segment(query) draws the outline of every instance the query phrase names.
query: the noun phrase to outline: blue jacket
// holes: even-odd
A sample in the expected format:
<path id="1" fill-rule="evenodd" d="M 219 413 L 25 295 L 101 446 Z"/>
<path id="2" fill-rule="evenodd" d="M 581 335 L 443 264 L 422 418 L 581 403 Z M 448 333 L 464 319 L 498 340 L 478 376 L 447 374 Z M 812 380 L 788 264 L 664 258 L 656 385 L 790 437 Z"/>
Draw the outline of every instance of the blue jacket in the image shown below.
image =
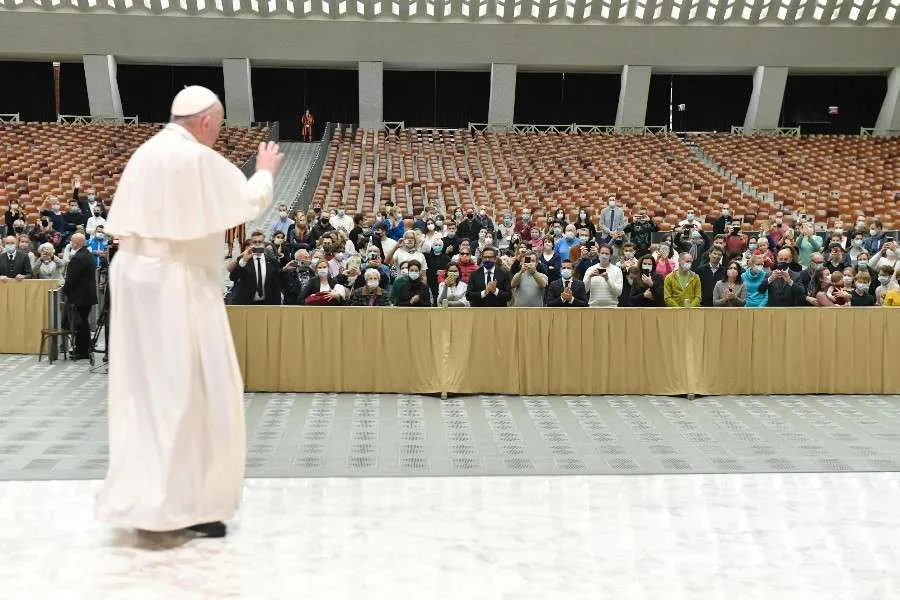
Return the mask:
<path id="1" fill-rule="evenodd" d="M 760 287 L 767 275 L 765 270 L 761 271 L 757 275 L 753 275 L 749 268 L 742 275 L 742 279 L 745 284 L 747 293 L 745 307 L 765 307 L 768 302 L 768 291 L 759 291 Z"/>

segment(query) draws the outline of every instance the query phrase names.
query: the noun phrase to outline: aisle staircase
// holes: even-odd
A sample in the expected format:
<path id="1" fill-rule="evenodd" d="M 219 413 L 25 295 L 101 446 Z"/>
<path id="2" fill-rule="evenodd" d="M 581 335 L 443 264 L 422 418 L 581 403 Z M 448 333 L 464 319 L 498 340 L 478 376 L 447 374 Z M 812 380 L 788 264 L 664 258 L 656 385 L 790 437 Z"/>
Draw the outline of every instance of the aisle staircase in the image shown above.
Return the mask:
<path id="1" fill-rule="evenodd" d="M 267 211 L 257 219 L 247 224 L 248 235 L 251 231 L 258 229 L 267 233 L 269 228 L 277 217 L 277 205 L 283 203 L 290 206 L 293 202 L 305 178 L 313 163 L 316 151 L 320 147 L 318 143 L 281 142 L 280 147 L 285 156 L 278 174 L 275 179 L 274 201 Z"/>

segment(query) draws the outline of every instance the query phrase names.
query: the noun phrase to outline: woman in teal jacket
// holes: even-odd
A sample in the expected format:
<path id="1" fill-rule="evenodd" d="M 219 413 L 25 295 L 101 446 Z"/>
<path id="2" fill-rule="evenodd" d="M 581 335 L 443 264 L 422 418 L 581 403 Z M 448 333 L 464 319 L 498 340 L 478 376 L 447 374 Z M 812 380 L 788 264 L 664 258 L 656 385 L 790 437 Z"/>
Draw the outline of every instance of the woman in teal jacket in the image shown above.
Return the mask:
<path id="1" fill-rule="evenodd" d="M 746 291 L 746 302 L 745 306 L 749 308 L 756 307 L 766 307 L 768 299 L 768 291 L 759 292 L 759 288 L 767 275 L 763 266 L 764 255 L 759 255 L 753 254 L 748 262 L 748 268 L 742 275 L 742 279 L 745 285 Z"/>

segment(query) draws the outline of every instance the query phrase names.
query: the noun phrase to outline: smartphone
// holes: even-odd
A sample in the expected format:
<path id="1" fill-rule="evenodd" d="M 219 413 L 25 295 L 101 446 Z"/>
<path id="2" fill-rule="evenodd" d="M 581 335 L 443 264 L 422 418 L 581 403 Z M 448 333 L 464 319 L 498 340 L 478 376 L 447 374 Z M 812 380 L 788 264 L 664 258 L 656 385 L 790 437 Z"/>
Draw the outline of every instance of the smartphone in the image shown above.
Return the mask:
<path id="1" fill-rule="evenodd" d="M 264 254 L 265 250 L 265 248 L 257 247 L 253 247 L 252 249 L 252 253 L 255 254 Z"/>
<path id="2" fill-rule="evenodd" d="M 776 264 L 776 269 L 782 271 L 787 271 L 789 268 L 789 264 L 784 262 L 780 262 Z"/>
<path id="3" fill-rule="evenodd" d="M 600 268 L 597 273 L 604 274 L 608 271 L 607 270 L 606 268 Z"/>

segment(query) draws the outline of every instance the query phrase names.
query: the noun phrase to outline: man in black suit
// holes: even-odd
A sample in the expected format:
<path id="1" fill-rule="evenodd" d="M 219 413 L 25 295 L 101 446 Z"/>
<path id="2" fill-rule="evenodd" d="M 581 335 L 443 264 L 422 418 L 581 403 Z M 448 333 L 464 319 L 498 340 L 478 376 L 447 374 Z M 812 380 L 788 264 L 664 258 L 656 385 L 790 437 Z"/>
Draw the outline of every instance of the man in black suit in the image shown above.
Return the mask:
<path id="1" fill-rule="evenodd" d="M 91 349 L 89 318 L 92 307 L 97 304 L 98 300 L 95 275 L 96 267 L 95 258 L 85 245 L 85 238 L 83 234 L 77 233 L 72 236 L 70 243 L 72 251 L 62 291 L 66 297 L 68 306 L 74 307 L 78 317 L 75 323 L 75 348 L 71 358 L 76 360 L 89 357 Z"/>
<path id="2" fill-rule="evenodd" d="M 549 284 L 546 294 L 546 306 L 551 307 L 587 307 L 588 299 L 587 292 L 584 283 L 573 276 L 573 265 L 572 261 L 567 259 L 562 261 L 561 266 L 561 278 L 554 281 Z"/>
<path id="3" fill-rule="evenodd" d="M 241 256 L 237 265 L 230 275 L 231 281 L 239 283 L 237 293 L 232 302 L 236 305 L 281 305 L 281 298 L 280 265 L 276 258 L 265 253 L 265 235 L 259 231 L 255 231 L 251 236 L 251 243 Z"/>
<path id="4" fill-rule="evenodd" d="M 708 253 L 706 262 L 693 270 L 700 277 L 701 285 L 701 305 L 708 307 L 713 306 L 713 293 L 715 286 L 718 281 L 724 281 L 726 277 L 726 267 L 723 263 L 724 252 L 720 247 L 714 246 Z"/>
<path id="5" fill-rule="evenodd" d="M 4 240 L 4 247 L 0 256 L 0 280 L 15 279 L 20 281 L 31 276 L 32 272 L 29 255 L 18 250 L 18 244 L 16 236 L 7 236 Z"/>
<path id="6" fill-rule="evenodd" d="M 509 274 L 497 265 L 497 250 L 492 247 L 485 247 L 481 253 L 482 267 L 471 273 L 468 284 L 467 297 L 472 307 L 505 307 L 511 296 L 511 279 Z"/>

